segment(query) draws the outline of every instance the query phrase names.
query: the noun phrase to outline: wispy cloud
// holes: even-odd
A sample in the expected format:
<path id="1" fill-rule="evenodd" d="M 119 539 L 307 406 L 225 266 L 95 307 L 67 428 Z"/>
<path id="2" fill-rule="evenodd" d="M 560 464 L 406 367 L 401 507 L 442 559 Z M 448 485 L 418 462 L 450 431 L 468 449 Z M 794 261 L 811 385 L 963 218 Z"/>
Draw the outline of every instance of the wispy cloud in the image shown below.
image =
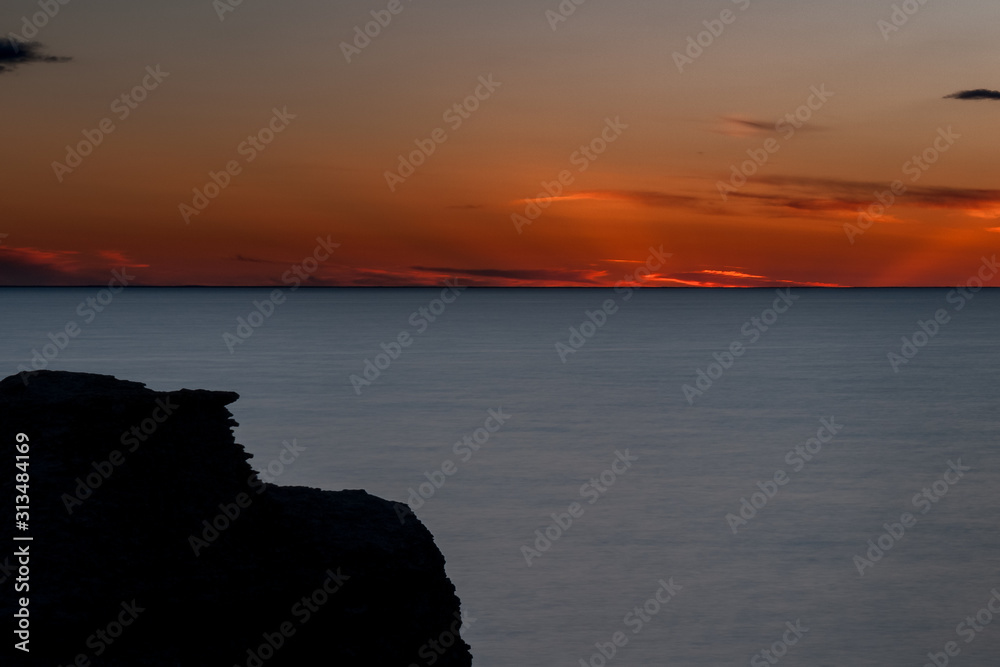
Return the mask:
<path id="1" fill-rule="evenodd" d="M 889 184 L 885 183 L 816 178 L 778 176 L 762 178 L 757 182 L 768 190 L 762 191 L 732 193 L 737 197 L 761 201 L 772 207 L 782 208 L 799 213 L 849 213 L 855 216 L 859 209 L 865 209 L 875 202 L 876 193 L 887 191 Z M 926 187 L 908 186 L 906 192 L 898 198 L 898 207 L 911 207 L 956 210 L 973 217 L 1000 218 L 1000 190 L 944 187 Z M 881 221 L 892 221 L 888 216 Z"/>
<path id="2" fill-rule="evenodd" d="M 781 129 L 779 125 L 784 121 L 766 121 L 738 115 L 728 115 L 720 117 L 713 129 L 717 133 L 732 137 L 741 138 L 759 135 L 780 133 Z M 798 122 L 795 132 L 820 130 L 825 128 L 812 124 Z"/>
<path id="3" fill-rule="evenodd" d="M 517 200 L 512 203 L 519 204 L 536 203 L 548 201 L 555 202 L 566 202 L 587 200 L 594 201 L 616 201 L 632 203 L 652 207 L 672 208 L 685 207 L 699 207 L 706 203 L 704 197 L 669 193 L 656 191 L 622 190 L 595 190 L 568 194 L 550 198 L 540 199 L 536 198 Z"/>
<path id="4" fill-rule="evenodd" d="M 800 281 L 774 278 L 730 270 L 705 269 L 700 271 L 675 273 L 667 275 L 666 279 L 680 285 L 696 287 L 735 287 L 752 288 L 775 287 L 844 287 L 839 284 L 808 281 Z"/>
<path id="5" fill-rule="evenodd" d="M 571 269 L 465 269 L 450 267 L 435 267 L 413 266 L 412 270 L 426 273 L 435 274 L 440 277 L 459 276 L 486 279 L 492 284 L 525 285 L 569 285 L 592 286 L 603 284 L 599 279 L 607 275 L 607 271 L 592 269 L 579 270 Z"/>
<path id="6" fill-rule="evenodd" d="M 733 137 L 744 137 L 775 132 L 775 123 L 751 119 L 746 117 L 734 115 L 720 117 L 716 130 L 718 133 Z"/>
<path id="7" fill-rule="evenodd" d="M 150 264 L 137 263 L 121 252 L 112 250 L 101 250 L 97 253 L 101 258 L 106 260 L 116 267 L 141 268 L 148 268 Z"/>
<path id="8" fill-rule="evenodd" d="M 56 286 L 95 285 L 108 282 L 110 270 L 126 268 L 145 268 L 150 265 L 136 262 L 120 252 L 112 250 L 102 250 L 94 254 L 87 254 L 76 251 L 38 249 L 33 247 L 21 247 L 1 246 L 0 251 L 0 285 L 15 286 Z"/>
<path id="9" fill-rule="evenodd" d="M 876 200 L 876 194 L 886 192 L 892 184 L 885 182 L 859 181 L 825 178 L 775 176 L 757 178 L 753 185 L 730 195 L 766 207 L 769 215 L 785 217 L 857 217 L 859 210 L 868 209 Z M 529 203 L 548 204 L 583 201 L 628 203 L 647 207 L 688 210 L 713 215 L 739 215 L 738 211 L 721 203 L 715 191 L 690 194 L 640 190 L 592 190 L 543 199 L 531 198 L 511 202 L 518 205 Z M 906 193 L 896 198 L 898 209 L 913 208 L 951 210 L 973 217 L 991 219 L 1000 218 L 1000 190 L 968 188 L 917 186 L 907 185 Z M 895 215 L 888 213 L 880 216 L 880 222 L 904 222 Z"/>
<path id="10" fill-rule="evenodd" d="M 240 262 L 256 263 L 271 264 L 287 264 L 287 262 L 283 262 L 255 257 L 242 255 L 243 254 L 237 254 L 233 259 Z"/>

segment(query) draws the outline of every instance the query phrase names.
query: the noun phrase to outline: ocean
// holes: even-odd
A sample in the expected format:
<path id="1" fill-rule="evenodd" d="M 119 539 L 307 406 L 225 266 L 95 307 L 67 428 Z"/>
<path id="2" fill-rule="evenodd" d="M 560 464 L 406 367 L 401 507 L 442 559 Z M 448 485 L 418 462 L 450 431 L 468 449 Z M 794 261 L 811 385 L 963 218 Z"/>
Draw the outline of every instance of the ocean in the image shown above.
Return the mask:
<path id="1" fill-rule="evenodd" d="M 676 665 L 993 666 L 1000 655 L 1000 475 L 998 391 L 1000 292 L 941 289 L 636 290 L 524 289 L 151 289 L 131 287 L 113 295 L 97 288 L 0 290 L 4 377 L 25 366 L 109 374 L 163 390 L 194 388 L 235 391 L 236 437 L 278 484 L 365 491 L 409 504 L 435 537 L 467 615 L 464 631 L 477 667 Z M 302 452 L 286 466 L 277 457 L 293 440 Z"/>

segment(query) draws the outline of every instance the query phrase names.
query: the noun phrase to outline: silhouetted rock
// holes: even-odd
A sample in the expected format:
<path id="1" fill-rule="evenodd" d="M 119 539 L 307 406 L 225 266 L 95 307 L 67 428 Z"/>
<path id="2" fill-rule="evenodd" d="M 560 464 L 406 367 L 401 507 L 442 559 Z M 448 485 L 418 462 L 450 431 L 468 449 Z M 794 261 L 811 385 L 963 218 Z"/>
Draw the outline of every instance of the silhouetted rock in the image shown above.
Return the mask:
<path id="1" fill-rule="evenodd" d="M 153 392 L 141 384 L 101 375 L 42 371 L 24 383 L 18 375 L 0 381 L 0 440 L 4 457 L 0 474 L 0 580 L 0 615 L 9 627 L 20 597 L 30 598 L 31 656 L 3 647 L 19 664 L 70 665 L 82 654 L 94 665 L 245 666 L 306 665 L 425 666 L 464 667 L 472 664 L 469 648 L 456 633 L 461 624 L 458 599 L 444 569 L 444 560 L 427 529 L 404 506 L 357 491 L 336 492 L 262 484 L 231 432 L 236 423 L 225 406 L 237 400 L 236 393 L 208 391 Z M 30 438 L 29 530 L 20 532 L 15 525 L 17 433 Z M 30 544 L 30 591 L 10 594 L 18 565 L 15 550 Z M 32 542 L 14 542 L 14 535 L 34 537 Z M 452 645 L 443 655 L 430 645 Z"/>

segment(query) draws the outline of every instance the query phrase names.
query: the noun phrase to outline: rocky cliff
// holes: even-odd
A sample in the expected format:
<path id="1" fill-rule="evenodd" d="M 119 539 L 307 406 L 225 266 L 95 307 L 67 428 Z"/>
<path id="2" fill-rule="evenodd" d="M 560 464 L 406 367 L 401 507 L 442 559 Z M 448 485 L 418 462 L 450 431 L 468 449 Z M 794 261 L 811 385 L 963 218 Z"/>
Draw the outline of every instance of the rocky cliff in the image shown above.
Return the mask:
<path id="1" fill-rule="evenodd" d="M 155 392 L 140 384 L 101 375 L 42 371 L 23 381 L 19 375 L 0 381 L 0 545 L 0 617 L 28 627 L 30 655 L 4 645 L 4 664 L 218 666 L 336 665 L 465 667 L 471 664 L 469 646 L 459 638 L 459 602 L 431 534 L 404 506 L 357 491 L 336 492 L 263 484 L 230 429 L 236 424 L 226 406 L 239 398 L 236 393 L 198 390 Z M 16 505 L 26 506 L 27 516 L 15 517 Z"/>

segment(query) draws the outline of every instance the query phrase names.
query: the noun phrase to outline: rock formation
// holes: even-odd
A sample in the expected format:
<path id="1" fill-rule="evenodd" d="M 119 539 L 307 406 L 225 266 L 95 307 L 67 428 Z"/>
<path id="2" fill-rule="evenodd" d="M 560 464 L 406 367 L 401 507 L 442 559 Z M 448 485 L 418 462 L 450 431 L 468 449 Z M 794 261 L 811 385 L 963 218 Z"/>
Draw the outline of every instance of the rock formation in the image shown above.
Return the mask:
<path id="1" fill-rule="evenodd" d="M 239 398 L 236 393 L 198 390 L 155 392 L 141 384 L 103 375 L 42 371 L 25 379 L 16 375 L 0 382 L 0 544 L 0 614 L 7 628 L 28 597 L 30 655 L 4 646 L 2 664 L 75 665 L 291 666 L 466 667 L 472 664 L 468 645 L 459 638 L 460 604 L 432 536 L 406 506 L 357 491 L 335 492 L 262 483 L 230 429 L 236 424 L 226 406 Z M 28 437 L 28 502 L 18 498 L 18 436 Z M 28 591 L 15 592 L 19 549 L 30 552 Z M 14 504 L 28 504 L 27 530 L 17 529 Z"/>

